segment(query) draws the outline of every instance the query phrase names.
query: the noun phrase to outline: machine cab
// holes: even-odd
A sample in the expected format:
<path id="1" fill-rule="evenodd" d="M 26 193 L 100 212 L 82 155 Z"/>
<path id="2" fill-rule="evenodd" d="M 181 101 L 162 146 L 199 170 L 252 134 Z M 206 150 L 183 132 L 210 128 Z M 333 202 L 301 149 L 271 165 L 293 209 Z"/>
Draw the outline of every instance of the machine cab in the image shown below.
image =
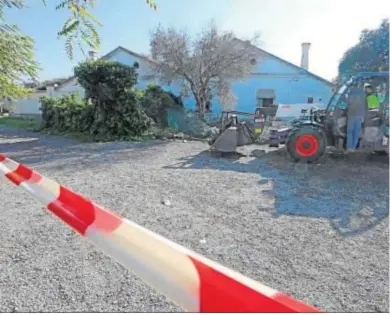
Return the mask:
<path id="1" fill-rule="evenodd" d="M 348 107 L 347 98 L 352 86 L 354 85 L 364 90 L 366 85 L 371 85 L 373 96 L 379 104 L 377 108 L 369 110 L 364 123 L 361 138 L 365 138 L 364 143 L 373 143 L 378 133 L 379 129 L 383 130 L 384 135 L 388 137 L 389 133 L 388 127 L 389 117 L 389 72 L 368 72 L 366 73 L 361 73 L 347 81 L 333 96 L 330 101 L 327 108 L 327 126 L 329 131 L 331 131 L 334 138 L 343 139 L 345 140 L 347 131 L 347 115 Z"/>

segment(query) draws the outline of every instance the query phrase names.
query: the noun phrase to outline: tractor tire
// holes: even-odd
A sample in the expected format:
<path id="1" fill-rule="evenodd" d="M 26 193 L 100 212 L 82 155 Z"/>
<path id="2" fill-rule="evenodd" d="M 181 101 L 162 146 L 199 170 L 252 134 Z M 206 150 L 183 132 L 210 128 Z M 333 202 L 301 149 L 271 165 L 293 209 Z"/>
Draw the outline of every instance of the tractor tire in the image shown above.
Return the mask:
<path id="1" fill-rule="evenodd" d="M 320 159 L 325 153 L 326 149 L 326 137 L 320 129 L 313 127 L 307 127 L 299 128 L 293 131 L 289 136 L 287 140 L 286 145 L 287 151 L 292 160 L 296 162 L 307 163 L 313 163 Z"/>

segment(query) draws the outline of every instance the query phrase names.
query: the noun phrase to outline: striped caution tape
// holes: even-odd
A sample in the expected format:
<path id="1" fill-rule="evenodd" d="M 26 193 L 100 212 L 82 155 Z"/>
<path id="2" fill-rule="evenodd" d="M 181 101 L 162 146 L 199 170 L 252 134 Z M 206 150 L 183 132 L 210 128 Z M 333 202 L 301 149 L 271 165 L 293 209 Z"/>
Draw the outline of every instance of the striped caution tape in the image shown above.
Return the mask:
<path id="1" fill-rule="evenodd" d="M 0 154 L 0 174 L 2 174 L 16 185 L 22 187 L 42 203 L 54 214 L 80 234 L 90 240 L 95 245 L 156 289 L 187 311 L 196 312 L 319 312 L 319 310 L 305 304 L 222 266 L 166 239 L 128 220 L 120 218 L 109 211 L 80 195 L 26 167 Z"/>

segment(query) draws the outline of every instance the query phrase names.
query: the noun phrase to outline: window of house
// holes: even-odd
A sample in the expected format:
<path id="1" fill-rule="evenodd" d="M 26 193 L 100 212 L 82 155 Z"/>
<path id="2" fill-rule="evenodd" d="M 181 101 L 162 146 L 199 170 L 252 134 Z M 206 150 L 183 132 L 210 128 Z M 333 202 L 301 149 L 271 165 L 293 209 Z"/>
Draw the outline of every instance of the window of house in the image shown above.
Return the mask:
<path id="1" fill-rule="evenodd" d="M 263 97 L 262 102 L 263 107 L 269 107 L 273 105 L 274 105 L 274 99 L 272 98 L 264 98 Z"/>
<path id="2" fill-rule="evenodd" d="M 275 104 L 276 98 L 276 94 L 274 90 L 272 89 L 258 89 L 256 93 L 256 107 L 269 107 Z"/>

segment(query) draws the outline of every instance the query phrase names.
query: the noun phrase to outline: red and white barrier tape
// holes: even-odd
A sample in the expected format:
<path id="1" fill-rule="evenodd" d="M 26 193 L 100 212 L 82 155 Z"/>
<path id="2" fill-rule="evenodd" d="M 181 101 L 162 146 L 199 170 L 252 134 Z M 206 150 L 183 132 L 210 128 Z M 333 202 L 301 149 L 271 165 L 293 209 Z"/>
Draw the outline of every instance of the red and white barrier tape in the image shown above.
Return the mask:
<path id="1" fill-rule="evenodd" d="M 80 195 L 26 167 L 0 154 L 0 173 L 18 186 L 22 187 L 44 204 L 46 208 L 80 234 L 86 237 L 99 248 L 184 309 L 193 312 L 321 312 L 316 309 L 224 267 L 162 237 L 128 220 L 123 219 Z"/>

